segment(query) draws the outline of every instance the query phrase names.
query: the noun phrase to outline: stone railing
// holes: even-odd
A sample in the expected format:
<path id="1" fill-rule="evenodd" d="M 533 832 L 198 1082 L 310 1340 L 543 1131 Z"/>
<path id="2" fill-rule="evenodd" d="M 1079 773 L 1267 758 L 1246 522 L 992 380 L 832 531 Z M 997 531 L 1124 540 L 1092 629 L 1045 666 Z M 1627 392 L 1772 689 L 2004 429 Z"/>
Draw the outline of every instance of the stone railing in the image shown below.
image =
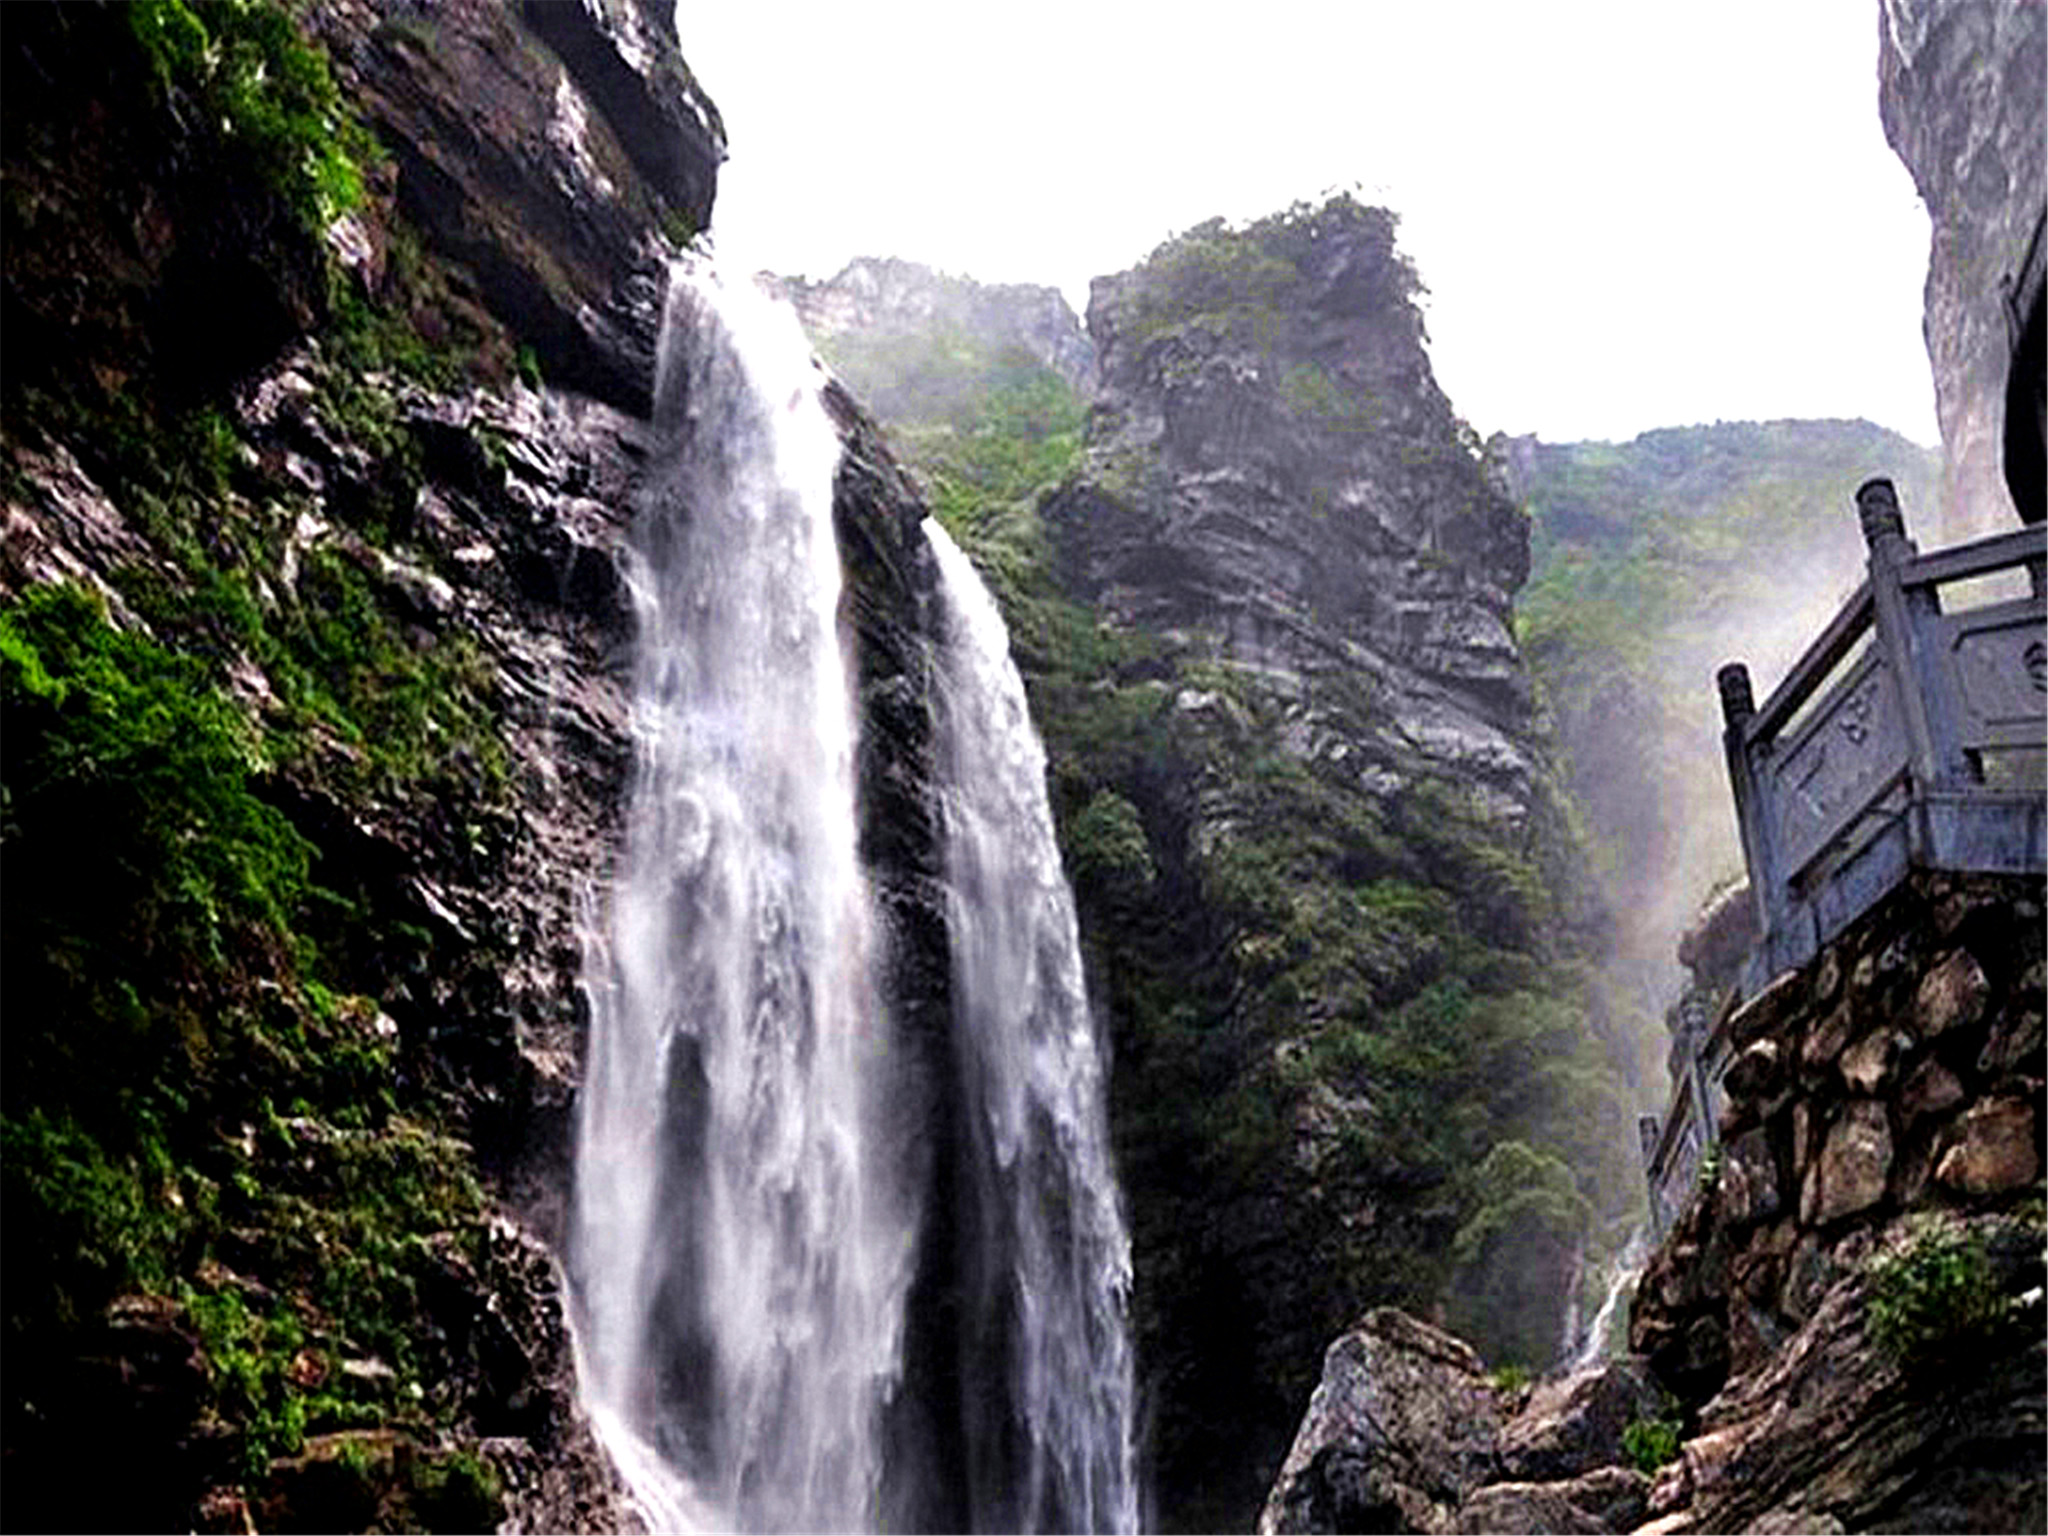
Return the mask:
<path id="1" fill-rule="evenodd" d="M 2048 871 L 2048 787 L 2043 783 L 2044 729 L 2048 722 L 2048 644 L 2043 595 L 2048 536 L 2036 525 L 1923 556 L 1906 537 L 1892 484 L 1879 478 L 1858 489 L 1856 506 L 1870 553 L 1869 574 L 1761 708 L 1754 706 L 1748 669 L 1731 663 L 1718 676 L 1726 726 L 1724 740 L 1760 937 L 1733 992 L 1720 993 L 1716 1019 L 1683 1019 L 1673 1049 L 1671 1099 L 1664 1117 L 1642 1116 L 1639 1128 L 1654 1233 L 1661 1237 L 1688 1201 L 1726 1105 L 1722 1078 L 1733 1052 L 1729 1016 L 1804 965 L 1918 869 L 1987 874 L 2024 874 Z M 1970 607 L 1943 604 L 1942 588 L 1999 578 L 2025 593 Z"/>
<path id="2" fill-rule="evenodd" d="M 1891 481 L 1874 478 L 1857 491 L 1857 508 L 1869 552 L 1869 576 L 1759 709 L 1754 705 L 1747 667 L 1732 663 L 1717 674 L 1725 721 L 1724 743 L 1761 938 L 1743 990 L 1751 995 L 1770 977 L 1805 963 L 1916 868 L 1983 873 L 2031 873 L 2048 869 L 2048 807 L 2041 767 L 2048 698 L 2048 632 L 2044 632 L 2043 576 L 2048 540 L 2039 524 L 1925 555 L 1908 539 Z M 1942 589 L 2001 576 L 2026 594 L 1945 612 Z"/>

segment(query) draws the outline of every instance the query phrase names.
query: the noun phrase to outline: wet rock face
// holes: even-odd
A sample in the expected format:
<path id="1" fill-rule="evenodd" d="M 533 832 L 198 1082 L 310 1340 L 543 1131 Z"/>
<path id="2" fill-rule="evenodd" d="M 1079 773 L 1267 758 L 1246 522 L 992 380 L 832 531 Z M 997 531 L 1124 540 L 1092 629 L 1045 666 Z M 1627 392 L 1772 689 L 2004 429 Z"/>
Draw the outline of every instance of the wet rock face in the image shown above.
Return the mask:
<path id="1" fill-rule="evenodd" d="M 484 0 L 418 7 L 401 0 L 321 0 L 309 16 L 334 58 L 337 76 L 397 164 L 397 202 L 442 254 L 472 271 L 487 308 L 534 350 L 546 378 L 639 416 L 649 411 L 667 255 L 709 223 L 717 167 L 725 155 L 722 123 L 687 71 L 663 6 L 638 0 L 571 0 L 515 6 Z"/>
<path id="2" fill-rule="evenodd" d="M 1947 515 L 1939 543 L 2009 527 L 2014 511 L 2001 466 L 2008 359 L 2012 345 L 2001 297 L 2001 282 L 2018 274 L 2048 197 L 2048 149 L 2041 132 L 2048 81 L 2048 18 L 2040 5 L 1997 0 L 1882 0 L 1880 27 L 1880 105 L 1887 138 L 1910 170 L 1933 225 L 1923 324 L 1933 371 L 1939 420 L 1949 461 Z"/>
<path id="3" fill-rule="evenodd" d="M 1311 698 L 1322 682 L 1363 677 L 1383 708 L 1367 713 L 1326 698 L 1309 705 L 1300 734 L 1361 755 L 1397 779 L 1421 770 L 1478 782 L 1509 819 L 1529 802 L 1531 689 L 1511 634 L 1510 597 L 1528 575 L 1528 525 L 1435 384 L 1424 349 L 1412 273 L 1394 247 L 1391 215 L 1341 200 L 1312 213 L 1270 220 L 1243 236 L 1193 230 L 1135 271 L 1095 281 L 1087 318 L 1100 363 L 1085 475 L 1045 507 L 1073 589 L 1122 624 L 1209 636 L 1219 654 Z"/>

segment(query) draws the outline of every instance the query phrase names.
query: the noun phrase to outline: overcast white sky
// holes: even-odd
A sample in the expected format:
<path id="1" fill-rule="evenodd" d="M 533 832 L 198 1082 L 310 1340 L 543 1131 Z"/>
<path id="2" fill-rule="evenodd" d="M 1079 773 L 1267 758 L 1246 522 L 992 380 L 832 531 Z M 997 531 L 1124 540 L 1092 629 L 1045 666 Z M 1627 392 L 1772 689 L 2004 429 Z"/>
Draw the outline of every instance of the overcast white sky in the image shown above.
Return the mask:
<path id="1" fill-rule="evenodd" d="M 985 280 L 1055 283 L 1084 311 L 1089 277 L 1130 267 L 1167 236 L 1216 214 L 1247 220 L 1339 186 L 1393 208 L 1422 279 L 1435 369 L 1454 406 L 1480 430 L 1619 440 L 1655 426 L 1790 416 L 1866 416 L 1928 445 L 1939 441 L 1919 320 L 1929 226 L 1906 171 L 1885 143 L 1877 109 L 1878 0 L 1529 0 L 1128 5 L 1112 0 L 1045 0 L 1000 10 L 951 0 L 799 0 L 741 5 L 681 0 L 677 16 L 685 56 L 723 114 L 731 143 L 712 224 L 724 263 L 825 278 L 855 255 L 898 255 Z"/>

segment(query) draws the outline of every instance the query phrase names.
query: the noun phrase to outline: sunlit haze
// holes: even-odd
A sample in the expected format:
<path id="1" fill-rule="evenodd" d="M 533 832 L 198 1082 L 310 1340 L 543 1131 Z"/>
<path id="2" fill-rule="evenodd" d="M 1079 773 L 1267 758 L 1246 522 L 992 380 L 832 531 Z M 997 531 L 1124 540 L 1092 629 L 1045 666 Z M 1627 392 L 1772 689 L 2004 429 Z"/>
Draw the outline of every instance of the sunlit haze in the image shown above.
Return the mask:
<path id="1" fill-rule="evenodd" d="M 1167 236 L 1214 215 L 1247 220 L 1339 187 L 1393 208 L 1424 285 L 1434 367 L 1454 406 L 1481 431 L 1537 432 L 1547 439 L 1626 438 L 1651 427 L 1737 419 L 1864 416 L 1929 445 L 1938 439 L 1919 317 L 1929 226 L 1908 174 L 1886 144 L 1877 111 L 1877 0 L 1736 0 L 1711 6 L 1628 3 L 1383 4 L 1138 7 L 1061 0 L 1001 10 L 915 0 L 737 6 L 682 0 L 677 17 L 685 56 L 725 118 L 732 154 L 721 175 L 713 232 L 725 264 L 827 278 L 856 255 L 897 255 L 984 280 L 1056 283 L 1083 310 L 1090 277 L 1131 267 Z"/>

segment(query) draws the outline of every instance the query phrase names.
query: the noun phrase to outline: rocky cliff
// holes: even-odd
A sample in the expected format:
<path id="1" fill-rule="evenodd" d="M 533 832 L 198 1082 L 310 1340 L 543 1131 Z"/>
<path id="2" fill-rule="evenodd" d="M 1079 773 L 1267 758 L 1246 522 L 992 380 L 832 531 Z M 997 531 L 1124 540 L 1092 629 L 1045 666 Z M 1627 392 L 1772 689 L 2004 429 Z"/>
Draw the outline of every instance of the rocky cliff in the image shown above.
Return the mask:
<path id="1" fill-rule="evenodd" d="M 1880 106 L 1886 136 L 1912 175 L 1933 224 L 1923 321 L 1948 467 L 1943 523 L 1934 542 L 1945 543 L 2007 527 L 2015 511 L 2003 472 L 2008 368 L 2015 340 L 2006 311 L 2005 296 L 2019 276 L 2048 205 L 2048 151 L 2040 128 L 2048 109 L 2048 11 L 2036 0 L 1886 0 L 1880 9 Z M 2038 417 L 2038 383 L 2027 402 Z M 2043 515 L 2037 507 L 2022 510 L 2031 521 Z M 2039 419 L 2024 424 L 2038 435 Z"/>
<path id="2" fill-rule="evenodd" d="M 620 1528 L 633 1520 L 580 1420 L 557 1266 L 584 1009 L 580 934 L 613 854 L 630 759 L 624 554 L 643 457 L 665 262 L 708 216 L 722 136 L 659 5 L 315 5 L 305 10 L 167 0 L 137 7 L 49 8 L 9 18 L 4 45 L 5 417 L 0 429 L 0 708 L 4 708 L 5 1182 L 5 1518 L 44 1529 Z M 900 988 L 944 1010 L 945 945 L 933 906 L 922 699 L 923 511 L 857 405 L 832 396 L 848 446 L 835 497 L 868 728 L 860 771 Z M 82 1451 L 121 1444 L 120 1475 L 80 1475 Z"/>
<path id="3" fill-rule="evenodd" d="M 1448 773 L 1481 792 L 1488 814 L 1516 822 L 1534 798 L 1529 686 L 1509 631 L 1509 599 L 1528 573 L 1527 524 L 1432 380 L 1412 299 L 1417 280 L 1393 246 L 1390 216 L 1343 202 L 1274 222 L 1249 239 L 1210 226 L 1192 232 L 1133 273 L 1096 282 L 1088 318 L 1100 352 L 1101 381 L 1081 484 L 1048 508 L 1070 585 L 1122 624 L 1205 635 L 1216 653 L 1298 698 L 1291 749 L 1310 760 L 1337 748 L 1367 793 L 1388 797 L 1414 777 Z M 1320 683 L 1342 676 L 1387 708 L 1343 709 Z"/>
<path id="4" fill-rule="evenodd" d="M 1042 735 L 1097 1002 L 1114 1032 L 1113 1114 L 1133 1234 L 1140 1371 L 1153 1402 L 1156 1518 L 1170 1529 L 1250 1522 L 1328 1334 L 1374 1300 L 1449 1307 L 1503 1348 L 1543 1364 L 1556 1346 L 1574 1250 L 1632 1193 L 1618 1065 L 1589 1019 L 1603 1006 L 1574 959 L 1593 919 L 1510 628 L 1512 592 L 1527 572 L 1527 526 L 1430 377 L 1409 271 L 1386 213 L 1342 200 L 1236 229 L 1205 225 L 1095 288 L 1087 342 L 1100 367 L 1084 397 L 1067 372 L 1073 332 L 1039 329 L 1040 298 L 875 262 L 801 295 L 824 353 L 873 400 L 1002 603 Z"/>
<path id="5" fill-rule="evenodd" d="M 1080 471 L 1042 509 L 1061 586 L 1135 652 L 1120 671 L 1131 735 L 1112 752 L 1046 711 L 1077 820 L 1082 892 L 1118 1045 L 1115 1103 L 1137 1248 L 1141 1337 L 1162 1390 L 1158 1475 L 1165 1511 L 1242 1521 L 1234 1478 L 1269 1473 L 1327 1335 L 1375 1300 L 1446 1309 L 1499 1353 L 1542 1366 L 1556 1347 L 1576 1249 L 1630 1199 L 1620 1161 L 1599 1140 L 1624 1122 L 1621 1057 L 1600 1034 L 1604 1003 L 1576 963 L 1595 926 L 1512 629 L 1511 597 L 1528 572 L 1527 522 L 1431 378 L 1410 269 L 1387 212 L 1340 199 L 1235 230 L 1208 224 L 1167 243 L 1135 271 L 1095 283 L 1088 317 L 1100 368 Z M 1088 875 L 1090 807 L 1131 805 L 1156 875 L 1142 903 Z M 1239 1345 L 1203 1348 L 1223 1328 Z"/>

